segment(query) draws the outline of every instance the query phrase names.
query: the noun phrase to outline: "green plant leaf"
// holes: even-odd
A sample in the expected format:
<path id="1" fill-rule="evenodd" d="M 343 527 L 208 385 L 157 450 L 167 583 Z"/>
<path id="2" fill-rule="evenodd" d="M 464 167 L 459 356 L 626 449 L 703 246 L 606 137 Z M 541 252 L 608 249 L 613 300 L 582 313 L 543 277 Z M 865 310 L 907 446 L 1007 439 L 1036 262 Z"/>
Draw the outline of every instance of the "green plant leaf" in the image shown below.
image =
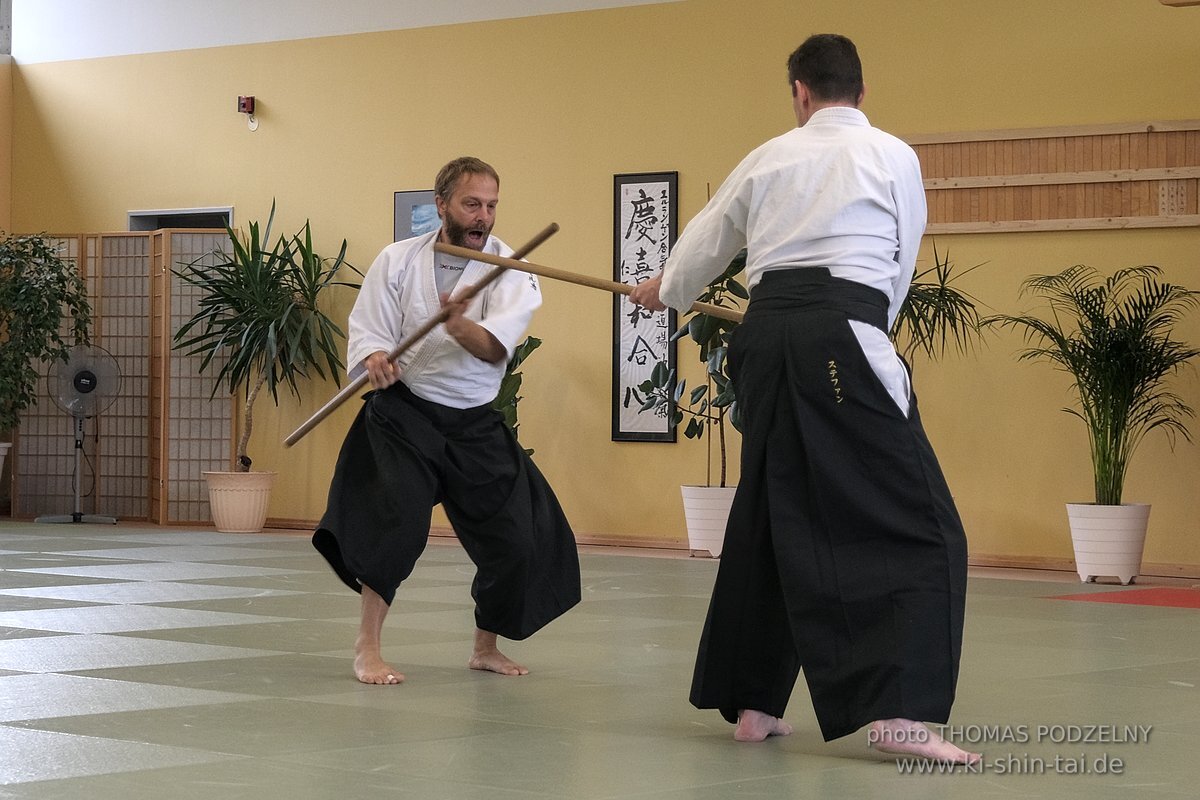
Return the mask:
<path id="1" fill-rule="evenodd" d="M 917 351 L 934 360 L 940 359 L 951 345 L 963 355 L 969 352 L 980 342 L 984 328 L 973 297 L 953 286 L 954 281 L 984 265 L 979 264 L 957 273 L 947 253 L 943 258 L 934 244 L 934 265 L 914 275 L 907 295 L 899 310 L 891 332 L 891 338 L 900 345 L 902 353 L 910 360 Z"/>
<path id="2" fill-rule="evenodd" d="M 518 394 L 524 378 L 518 368 L 542 344 L 542 340 L 529 335 L 515 350 L 506 365 L 506 371 L 502 379 L 497 397 L 493 400 L 492 407 L 502 414 L 506 424 L 513 432 L 515 437 L 518 433 L 519 427 L 517 407 L 522 397 Z M 527 454 L 532 455 L 534 451 L 530 449 L 524 449 Z"/>
<path id="3" fill-rule="evenodd" d="M 90 344 L 91 310 L 86 287 L 73 264 L 51 238 L 44 234 L 13 236 L 0 233 L 0 430 L 15 428 L 23 411 L 36 401 L 39 361 L 66 361 L 72 344 Z"/>

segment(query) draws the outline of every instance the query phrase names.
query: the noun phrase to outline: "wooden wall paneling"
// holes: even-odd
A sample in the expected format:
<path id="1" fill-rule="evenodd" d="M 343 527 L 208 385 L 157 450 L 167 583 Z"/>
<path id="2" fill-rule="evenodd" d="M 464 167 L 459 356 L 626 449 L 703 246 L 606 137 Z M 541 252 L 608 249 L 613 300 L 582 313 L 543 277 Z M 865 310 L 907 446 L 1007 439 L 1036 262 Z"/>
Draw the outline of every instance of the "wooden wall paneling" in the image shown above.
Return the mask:
<path id="1" fill-rule="evenodd" d="M 927 233 L 1018 230 L 1064 230 L 1133 227 L 1200 226 L 1200 119 L 1162 122 L 978 132 L 948 135 L 925 135 L 909 138 L 921 161 L 930 212 Z"/>

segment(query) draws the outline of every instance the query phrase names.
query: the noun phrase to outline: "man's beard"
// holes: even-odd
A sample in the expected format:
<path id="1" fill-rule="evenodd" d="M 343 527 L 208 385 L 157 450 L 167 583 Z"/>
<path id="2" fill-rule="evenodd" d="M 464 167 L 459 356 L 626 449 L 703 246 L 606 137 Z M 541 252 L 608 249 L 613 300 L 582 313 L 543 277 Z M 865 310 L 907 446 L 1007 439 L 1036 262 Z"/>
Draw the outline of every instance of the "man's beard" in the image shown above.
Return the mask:
<path id="1" fill-rule="evenodd" d="M 457 246 L 481 251 L 486 242 L 492 228 L 484 226 L 464 226 L 457 223 L 448 213 L 443 220 L 443 232 L 448 243 Z"/>

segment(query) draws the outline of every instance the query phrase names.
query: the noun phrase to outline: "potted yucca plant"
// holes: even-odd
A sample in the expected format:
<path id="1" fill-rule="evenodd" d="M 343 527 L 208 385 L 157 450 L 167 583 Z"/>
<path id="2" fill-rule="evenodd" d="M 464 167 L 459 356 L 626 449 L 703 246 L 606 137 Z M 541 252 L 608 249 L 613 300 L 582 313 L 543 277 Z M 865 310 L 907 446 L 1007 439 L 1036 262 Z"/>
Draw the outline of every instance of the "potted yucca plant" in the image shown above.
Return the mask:
<path id="1" fill-rule="evenodd" d="M 213 398 L 224 384 L 231 395 L 241 391 L 244 398 L 233 472 L 204 473 L 209 482 L 210 504 L 218 530 L 247 533 L 262 529 L 274 472 L 250 472 L 251 460 L 246 452 L 253 426 L 255 401 L 265 387 L 278 405 L 278 387 L 285 385 L 298 397 L 298 378 L 329 377 L 338 385 L 344 368 L 340 355 L 343 332 L 318 306 L 322 292 L 330 286 L 360 287 L 339 279 L 343 267 L 362 275 L 344 259 L 347 247 L 345 239 L 336 258 L 326 259 L 314 252 L 309 221 L 292 237 L 281 235 L 267 250 L 275 206 L 262 233 L 257 222 L 250 223 L 248 236 L 227 227 L 229 250 L 220 248 L 174 271 L 182 281 L 201 290 L 194 315 L 174 334 L 174 347 L 202 357 L 200 370 L 216 369 Z M 226 501 L 241 497 L 250 501 L 244 513 L 226 508 Z M 258 488 L 252 491 L 244 488 L 249 481 Z"/>
<path id="2" fill-rule="evenodd" d="M 1200 352 L 1174 338 L 1174 327 L 1183 314 L 1200 304 L 1200 293 L 1163 280 L 1160 267 L 1149 265 L 1125 267 L 1104 278 L 1091 266 L 1074 265 L 1056 274 L 1031 276 L 1022 285 L 1022 293 L 1042 297 L 1049 306 L 1042 315 L 997 315 L 986 323 L 1019 329 L 1029 346 L 1019 354 L 1021 360 L 1044 360 L 1071 376 L 1075 407 L 1062 409 L 1084 422 L 1088 438 L 1094 478 L 1094 502 L 1067 504 L 1078 575 L 1086 583 L 1101 575 L 1115 575 L 1126 585 L 1138 575 L 1150 509 L 1148 505 L 1123 503 L 1124 482 L 1134 453 L 1149 432 L 1161 430 L 1173 446 L 1177 435 L 1191 440 L 1185 422 L 1195 413 L 1170 387 L 1170 378 Z"/>

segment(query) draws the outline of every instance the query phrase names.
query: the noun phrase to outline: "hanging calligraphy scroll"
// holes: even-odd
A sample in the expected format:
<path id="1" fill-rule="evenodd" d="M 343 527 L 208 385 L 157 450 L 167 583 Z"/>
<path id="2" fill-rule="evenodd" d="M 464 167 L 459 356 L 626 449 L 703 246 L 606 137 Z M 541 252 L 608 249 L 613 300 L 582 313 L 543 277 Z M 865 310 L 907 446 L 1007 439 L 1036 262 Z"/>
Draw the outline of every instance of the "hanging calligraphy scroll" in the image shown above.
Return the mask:
<path id="1" fill-rule="evenodd" d="M 676 323 L 676 311 L 653 312 L 633 304 L 623 295 L 614 295 L 614 331 L 612 440 L 675 442 L 675 427 L 669 422 L 675 405 L 642 411 L 644 398 L 638 387 L 649 378 L 652 370 L 659 364 L 675 369 L 675 342 L 670 338 Z M 619 174 L 614 176 L 614 281 L 632 285 L 640 284 L 660 273 L 676 237 L 678 172 Z"/>

